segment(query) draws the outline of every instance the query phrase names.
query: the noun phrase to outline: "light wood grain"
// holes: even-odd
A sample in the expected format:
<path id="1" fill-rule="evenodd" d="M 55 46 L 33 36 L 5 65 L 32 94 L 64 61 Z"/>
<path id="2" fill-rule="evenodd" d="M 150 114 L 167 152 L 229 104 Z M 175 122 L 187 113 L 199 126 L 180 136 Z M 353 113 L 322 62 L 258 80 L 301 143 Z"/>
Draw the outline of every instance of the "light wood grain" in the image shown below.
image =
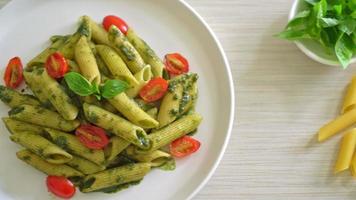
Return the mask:
<path id="1" fill-rule="evenodd" d="M 332 169 L 337 153 L 340 135 L 322 144 L 316 144 L 312 137 L 320 126 L 332 119 L 338 114 L 345 87 L 356 70 L 354 65 L 345 70 L 335 67 L 324 66 L 311 60 L 298 50 L 294 44 L 274 38 L 272 35 L 280 31 L 286 23 L 288 13 L 293 1 L 279 0 L 262 1 L 240 0 L 187 0 L 203 17 L 212 28 L 220 40 L 226 52 L 230 62 L 235 83 L 236 105 L 236 116 L 231 139 L 224 158 L 210 181 L 194 199 L 200 200 L 215 199 L 236 199 L 241 200 L 332 199 L 356 199 L 356 182 L 348 172 L 337 176 L 332 176 Z M 0 7 L 5 4 L 9 0 L 0 0 Z"/>

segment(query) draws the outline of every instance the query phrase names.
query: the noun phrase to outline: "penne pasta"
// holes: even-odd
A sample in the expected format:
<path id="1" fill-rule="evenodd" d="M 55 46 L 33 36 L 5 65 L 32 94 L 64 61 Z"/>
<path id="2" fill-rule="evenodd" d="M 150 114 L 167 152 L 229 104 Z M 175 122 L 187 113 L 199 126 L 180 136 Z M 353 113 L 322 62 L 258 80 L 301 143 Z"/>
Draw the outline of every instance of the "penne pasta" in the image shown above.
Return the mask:
<path id="1" fill-rule="evenodd" d="M 34 96 L 27 94 L 22 94 L 13 89 L 0 85 L 0 100 L 4 103 L 13 108 L 14 107 L 19 106 L 25 104 L 37 106 L 41 104 Z"/>
<path id="2" fill-rule="evenodd" d="M 89 175 L 85 177 L 83 181 L 83 185 L 81 191 L 85 193 L 94 191 L 112 186 L 119 185 L 130 182 L 140 180 L 149 172 L 151 168 L 151 164 L 147 163 L 139 163 L 137 164 L 129 164 L 124 166 L 111 169 L 107 170 L 94 174 Z"/>
<path id="3" fill-rule="evenodd" d="M 132 28 L 129 28 L 129 29 L 126 36 L 130 42 L 135 48 L 139 53 L 143 59 L 147 64 L 151 65 L 152 71 L 154 77 L 162 77 L 163 71 L 165 67 L 165 66 L 162 61 L 156 54 L 151 47 L 134 32 Z"/>
<path id="4" fill-rule="evenodd" d="M 348 111 L 355 108 L 356 102 L 356 77 L 354 77 L 348 87 L 344 100 L 342 107 L 341 114 L 343 114 Z"/>
<path id="5" fill-rule="evenodd" d="M 66 164 L 77 170 L 81 172 L 86 175 L 96 173 L 105 170 L 105 167 L 103 166 L 98 165 L 90 161 L 79 156 L 73 155 L 73 158 Z"/>
<path id="6" fill-rule="evenodd" d="M 105 159 L 103 150 L 95 150 L 87 148 L 84 144 L 80 142 L 78 138 L 75 135 L 51 129 L 46 128 L 45 130 L 49 135 L 52 141 L 59 146 L 64 149 L 71 153 L 82 157 L 99 165 L 104 165 L 105 163 Z"/>
<path id="7" fill-rule="evenodd" d="M 356 154 L 354 153 L 350 166 L 350 171 L 352 176 L 356 178 Z"/>
<path id="8" fill-rule="evenodd" d="M 118 155 L 125 149 L 130 145 L 130 142 L 129 142 L 122 138 L 117 136 L 114 136 L 110 138 L 110 142 L 109 143 L 105 149 L 105 153 L 107 161 L 109 161 L 106 163 L 109 163 L 114 160 L 117 156 Z"/>
<path id="9" fill-rule="evenodd" d="M 69 71 L 74 72 L 81 73 L 80 70 L 79 66 L 78 65 L 75 61 L 67 59 L 66 59 L 69 69 Z"/>
<path id="10" fill-rule="evenodd" d="M 20 133 L 15 133 L 10 136 L 10 139 L 14 142 L 21 145 L 26 148 L 30 150 L 48 162 L 54 164 L 63 164 L 69 162 L 72 158 L 72 156 L 68 153 L 43 137 L 37 134 L 33 134 L 29 132 L 22 132 Z"/>
<path id="11" fill-rule="evenodd" d="M 22 106 L 16 107 L 10 110 L 8 114 L 10 118 L 21 121 L 30 123 L 41 126 L 60 130 L 67 131 L 72 131 L 77 128 L 80 124 L 81 123 L 77 120 L 68 121 L 63 118 L 57 113 L 39 106 L 23 105 Z"/>
<path id="12" fill-rule="evenodd" d="M 149 148 L 149 141 L 147 140 L 147 136 L 145 132 L 142 128 L 131 123 L 123 118 L 120 117 L 101 108 L 94 105 L 84 103 L 83 108 L 86 118 L 92 123 L 116 135 L 137 146 L 145 149 Z"/>
<path id="13" fill-rule="evenodd" d="M 349 127 L 356 122 L 356 109 L 354 109 L 347 112 L 342 115 L 341 115 L 334 120 L 325 125 L 321 128 L 320 129 L 318 133 L 318 141 L 321 142 L 322 142 L 333 136 L 343 130 Z"/>
<path id="14" fill-rule="evenodd" d="M 144 85 L 145 85 L 151 80 L 152 76 L 151 69 L 150 65 L 146 65 L 143 69 L 136 73 L 134 76 L 137 81 L 137 84 L 133 85 L 133 87 L 127 90 L 126 93 L 128 97 L 133 98 L 137 96 Z"/>
<path id="15" fill-rule="evenodd" d="M 92 32 L 92 39 L 95 43 L 99 44 L 110 45 L 109 39 L 108 38 L 108 34 L 106 30 L 100 25 L 98 24 L 88 17 L 88 21 L 89 20 Z"/>
<path id="16" fill-rule="evenodd" d="M 334 169 L 334 173 L 338 173 L 345 170 L 349 168 L 351 164 L 353 153 L 354 155 L 356 144 L 356 129 L 353 129 L 344 136 L 341 143 L 338 158 Z"/>
<path id="17" fill-rule="evenodd" d="M 158 167 L 173 159 L 171 155 L 165 152 L 160 150 L 156 150 L 148 153 L 146 154 L 142 154 L 136 153 L 134 148 L 133 146 L 129 146 L 125 151 L 126 155 L 130 158 L 135 160 L 139 162 L 144 162 L 151 163 L 151 166 L 154 167 Z"/>
<path id="18" fill-rule="evenodd" d="M 123 92 L 108 100 L 117 110 L 125 116 L 128 120 L 134 124 L 143 128 L 153 128 L 158 127 L 159 123 L 145 112 L 131 99 Z"/>
<path id="19" fill-rule="evenodd" d="M 36 125 L 20 121 L 6 117 L 2 118 L 2 119 L 7 129 L 8 129 L 11 134 L 25 132 L 30 132 L 34 134 L 37 134 L 41 135 L 45 132 L 44 131 L 43 127 Z"/>
<path id="20" fill-rule="evenodd" d="M 42 159 L 42 158 L 28 150 L 21 150 L 16 153 L 17 157 L 21 160 L 25 162 L 38 170 L 43 172 L 48 175 L 58 176 L 71 177 L 81 177 L 85 175 L 79 171 L 72 168 L 66 165 L 62 164 L 53 164 L 46 161 Z"/>

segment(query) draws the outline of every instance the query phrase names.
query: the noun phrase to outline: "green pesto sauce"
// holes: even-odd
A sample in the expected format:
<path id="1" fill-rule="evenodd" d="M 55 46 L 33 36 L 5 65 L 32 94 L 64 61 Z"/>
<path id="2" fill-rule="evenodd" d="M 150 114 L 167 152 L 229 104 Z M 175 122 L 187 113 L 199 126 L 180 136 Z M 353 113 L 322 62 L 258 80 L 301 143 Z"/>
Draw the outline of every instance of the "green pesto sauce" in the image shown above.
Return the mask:
<path id="1" fill-rule="evenodd" d="M 91 178 L 90 178 L 87 180 L 83 181 L 80 185 L 80 190 L 87 189 L 85 188 L 90 188 L 92 186 L 96 179 L 93 177 Z"/>
<path id="2" fill-rule="evenodd" d="M 193 136 L 197 133 L 198 129 L 197 129 L 193 130 L 193 131 L 188 133 L 187 135 L 189 136 Z"/>
<path id="3" fill-rule="evenodd" d="M 183 95 L 180 103 L 179 110 L 180 113 L 184 110 L 187 105 L 192 99 L 192 98 L 189 93 L 190 92 L 184 91 L 183 90 Z"/>
<path id="4" fill-rule="evenodd" d="M 61 148 L 65 150 L 66 150 L 70 149 L 68 147 L 68 142 L 66 137 L 64 136 L 60 136 L 54 139 L 54 143 L 55 143 Z"/>
<path id="5" fill-rule="evenodd" d="M 175 159 L 171 158 L 173 159 L 168 160 L 167 162 L 157 168 L 164 170 L 165 171 L 171 171 L 175 170 L 176 166 Z"/>
<path id="6" fill-rule="evenodd" d="M 12 98 L 8 93 L 10 89 L 6 87 L 1 85 L 0 88 L 0 97 L 1 101 L 3 101 L 5 103 L 10 103 L 12 99 Z"/>
<path id="7" fill-rule="evenodd" d="M 180 112 L 174 109 L 171 109 L 169 112 L 169 113 L 172 117 L 176 117 L 179 113 Z"/>
<path id="8" fill-rule="evenodd" d="M 21 158 L 25 161 L 30 161 L 31 160 L 31 156 L 30 156 L 27 155 Z"/>
<path id="9" fill-rule="evenodd" d="M 93 112 L 89 112 L 88 116 L 88 120 L 92 123 L 97 123 L 98 119 L 98 116 Z"/>
<path id="10" fill-rule="evenodd" d="M 122 53 L 127 59 L 127 60 L 132 61 L 134 61 L 136 57 L 132 50 L 133 49 L 131 49 L 128 47 L 124 45 L 121 45 L 118 47 Z"/>
<path id="11" fill-rule="evenodd" d="M 8 113 L 9 116 L 14 115 L 15 115 L 22 112 L 22 110 L 23 112 L 25 108 L 22 106 L 17 106 L 19 107 L 15 107 L 11 109 Z"/>
<path id="12" fill-rule="evenodd" d="M 42 68 L 36 68 L 36 70 L 34 71 L 36 75 L 42 75 L 42 74 L 44 71 L 44 69 Z"/>
<path id="13" fill-rule="evenodd" d="M 140 183 L 142 179 L 140 180 L 127 183 L 114 186 L 113 186 L 106 188 L 95 191 L 96 192 L 111 193 L 115 193 L 123 190 L 135 185 L 138 185 Z"/>
<path id="14" fill-rule="evenodd" d="M 44 149 L 41 148 L 37 150 L 38 156 L 39 154 L 42 158 L 43 157 Z"/>
<path id="15" fill-rule="evenodd" d="M 137 130 L 137 134 L 136 134 L 139 141 L 141 145 L 142 145 L 148 148 L 150 145 L 150 143 L 146 136 L 142 133 L 144 132 L 138 131 Z"/>
<path id="16" fill-rule="evenodd" d="M 81 24 L 78 29 L 77 32 L 81 35 L 83 35 L 87 37 L 90 37 L 90 30 L 88 24 L 84 23 L 81 23 Z"/>
<path id="17" fill-rule="evenodd" d="M 42 103 L 41 102 L 41 107 L 48 109 L 50 109 L 52 106 L 51 102 L 48 100 L 46 101 Z"/>
<path id="18" fill-rule="evenodd" d="M 107 166 L 107 169 L 113 168 L 126 165 L 129 164 L 135 163 L 135 161 L 122 154 L 119 154 L 116 159 L 112 162 L 111 162 L 109 166 Z"/>

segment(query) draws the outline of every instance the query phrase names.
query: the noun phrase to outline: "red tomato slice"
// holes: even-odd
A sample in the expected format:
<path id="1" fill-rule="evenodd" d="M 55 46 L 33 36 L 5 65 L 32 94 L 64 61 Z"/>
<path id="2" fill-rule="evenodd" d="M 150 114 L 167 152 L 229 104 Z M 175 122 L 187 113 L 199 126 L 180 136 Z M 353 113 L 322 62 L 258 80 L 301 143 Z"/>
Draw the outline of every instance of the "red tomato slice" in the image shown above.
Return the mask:
<path id="1" fill-rule="evenodd" d="M 184 157 L 189 155 L 197 151 L 200 147 L 201 143 L 193 138 L 189 136 L 184 136 L 180 138 L 179 138 L 171 143 L 170 146 L 170 151 L 173 156 L 178 157 Z"/>
<path id="2" fill-rule="evenodd" d="M 187 73 L 189 70 L 189 64 L 186 58 L 181 55 L 182 54 L 177 53 L 173 53 L 171 54 L 167 54 L 165 57 L 165 63 L 167 71 L 172 75 L 179 75 L 185 73 Z"/>
<path id="3" fill-rule="evenodd" d="M 115 25 L 120 31 L 126 35 L 128 30 L 128 26 L 126 22 L 122 19 L 114 15 L 107 15 L 103 20 L 103 27 L 108 31 L 111 26 L 111 25 Z"/>
<path id="4" fill-rule="evenodd" d="M 78 128 L 76 130 L 76 136 L 79 138 L 80 142 L 84 144 L 87 148 L 94 149 L 102 149 L 109 144 L 109 140 L 104 129 L 91 125 L 85 124 L 87 125 L 82 125 Z"/>
<path id="5" fill-rule="evenodd" d="M 7 87 L 14 88 L 16 88 L 22 83 L 23 79 L 23 66 L 19 57 L 15 57 L 11 59 L 10 60 L 6 68 L 6 70 L 4 76 L 4 81 Z"/>
<path id="6" fill-rule="evenodd" d="M 48 57 L 45 64 L 46 68 L 47 71 L 50 76 L 54 78 L 62 78 L 68 70 L 68 66 L 67 62 L 65 58 L 61 53 L 57 52 L 56 52 L 48 56 Z"/>
<path id="7" fill-rule="evenodd" d="M 67 179 L 66 177 L 58 176 L 48 176 L 46 182 L 48 189 L 48 190 L 54 194 L 59 197 L 68 199 L 69 198 L 73 197 L 76 191 L 76 189 L 72 182 Z"/>
<path id="8" fill-rule="evenodd" d="M 157 78 L 151 79 L 140 91 L 140 96 L 144 101 L 149 102 L 153 102 L 163 97 L 166 92 L 168 88 L 168 82 L 164 79 L 159 77 Z"/>

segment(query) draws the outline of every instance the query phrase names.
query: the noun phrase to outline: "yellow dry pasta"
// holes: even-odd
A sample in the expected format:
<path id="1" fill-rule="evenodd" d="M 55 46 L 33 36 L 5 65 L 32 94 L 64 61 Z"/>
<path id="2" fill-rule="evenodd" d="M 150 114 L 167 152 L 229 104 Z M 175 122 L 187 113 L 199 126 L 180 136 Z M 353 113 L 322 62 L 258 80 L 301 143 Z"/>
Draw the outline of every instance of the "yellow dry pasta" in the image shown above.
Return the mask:
<path id="1" fill-rule="evenodd" d="M 339 152 L 338 158 L 334 169 L 334 173 L 337 173 L 345 170 L 349 168 L 352 160 L 353 155 L 355 151 L 356 143 L 356 128 L 345 134 L 345 135 L 342 139 Z"/>
<path id="2" fill-rule="evenodd" d="M 30 133 L 31 132 L 22 132 L 20 133 L 15 133 L 10 136 L 10 139 L 14 142 L 21 145 L 35 153 L 45 160 L 50 163 L 57 164 L 63 164 L 69 162 L 72 158 L 72 156 L 68 153 L 43 137 L 39 135 Z"/>
<path id="3" fill-rule="evenodd" d="M 110 47 L 103 45 L 97 45 L 96 48 L 98 53 L 105 63 L 111 73 L 111 74 L 115 79 L 119 79 L 124 81 L 128 83 L 130 86 L 134 86 L 138 84 L 138 82 L 130 71 L 127 67 L 125 63 L 119 55 Z"/>
<path id="4" fill-rule="evenodd" d="M 71 177 L 81 177 L 85 175 L 79 171 L 72 168 L 66 165 L 62 164 L 53 164 L 46 161 L 42 159 L 42 158 L 28 150 L 21 150 L 16 153 L 17 157 L 21 160 L 25 162 L 38 170 L 43 172 L 48 175 L 58 176 Z"/>
<path id="5" fill-rule="evenodd" d="M 101 83 L 101 78 L 97 63 L 94 55 L 89 45 L 86 37 L 82 35 L 75 47 L 75 52 L 74 50 L 75 55 L 75 59 L 79 66 L 80 70 L 82 74 L 89 82 L 99 84 Z"/>
<path id="6" fill-rule="evenodd" d="M 52 141 L 59 146 L 67 151 L 71 153 L 82 157 L 99 165 L 104 165 L 105 163 L 105 159 L 103 150 L 95 150 L 87 148 L 84 144 L 80 142 L 78 138 L 75 135 L 51 129 L 45 128 L 46 132 L 50 135 Z"/>
<path id="7" fill-rule="evenodd" d="M 147 138 L 146 132 L 140 127 L 133 124 L 125 119 L 120 117 L 101 108 L 97 106 L 84 103 L 83 107 L 84 113 L 88 121 L 114 134 L 139 147 L 144 148 L 144 149 L 149 148 L 149 142 Z"/>
<path id="8" fill-rule="evenodd" d="M 350 171 L 352 175 L 352 176 L 356 178 L 356 153 L 354 153 L 351 163 L 350 167 Z"/>
<path id="9" fill-rule="evenodd" d="M 137 81 L 137 84 L 136 84 L 131 88 L 125 91 L 128 97 L 133 98 L 137 96 L 142 88 L 144 86 L 151 80 L 152 76 L 151 67 L 150 65 L 146 65 L 143 69 L 136 73 L 134 76 Z"/>
<path id="10" fill-rule="evenodd" d="M 151 170 L 151 163 L 138 163 L 136 164 L 129 164 L 119 167 L 111 169 L 106 170 L 98 173 L 89 175 L 85 177 L 83 181 L 85 186 L 80 190 L 85 193 L 94 191 L 112 186 L 113 186 L 140 180 Z"/>
<path id="11" fill-rule="evenodd" d="M 342 108 L 341 113 L 342 114 L 350 110 L 355 108 L 356 102 L 356 77 L 354 77 L 348 87 L 344 100 Z"/>
<path id="12" fill-rule="evenodd" d="M 117 110 L 125 116 L 128 120 L 134 124 L 143 128 L 153 128 L 158 127 L 159 123 L 144 111 L 131 99 L 123 92 L 108 100 Z"/>
<path id="13" fill-rule="evenodd" d="M 320 129 L 318 133 L 318 141 L 320 142 L 324 141 L 338 133 L 343 130 L 349 127 L 356 122 L 356 109 L 353 109 L 348 112 L 344 113 L 344 114 L 339 116 L 334 120 L 325 125 L 321 128 Z"/>

